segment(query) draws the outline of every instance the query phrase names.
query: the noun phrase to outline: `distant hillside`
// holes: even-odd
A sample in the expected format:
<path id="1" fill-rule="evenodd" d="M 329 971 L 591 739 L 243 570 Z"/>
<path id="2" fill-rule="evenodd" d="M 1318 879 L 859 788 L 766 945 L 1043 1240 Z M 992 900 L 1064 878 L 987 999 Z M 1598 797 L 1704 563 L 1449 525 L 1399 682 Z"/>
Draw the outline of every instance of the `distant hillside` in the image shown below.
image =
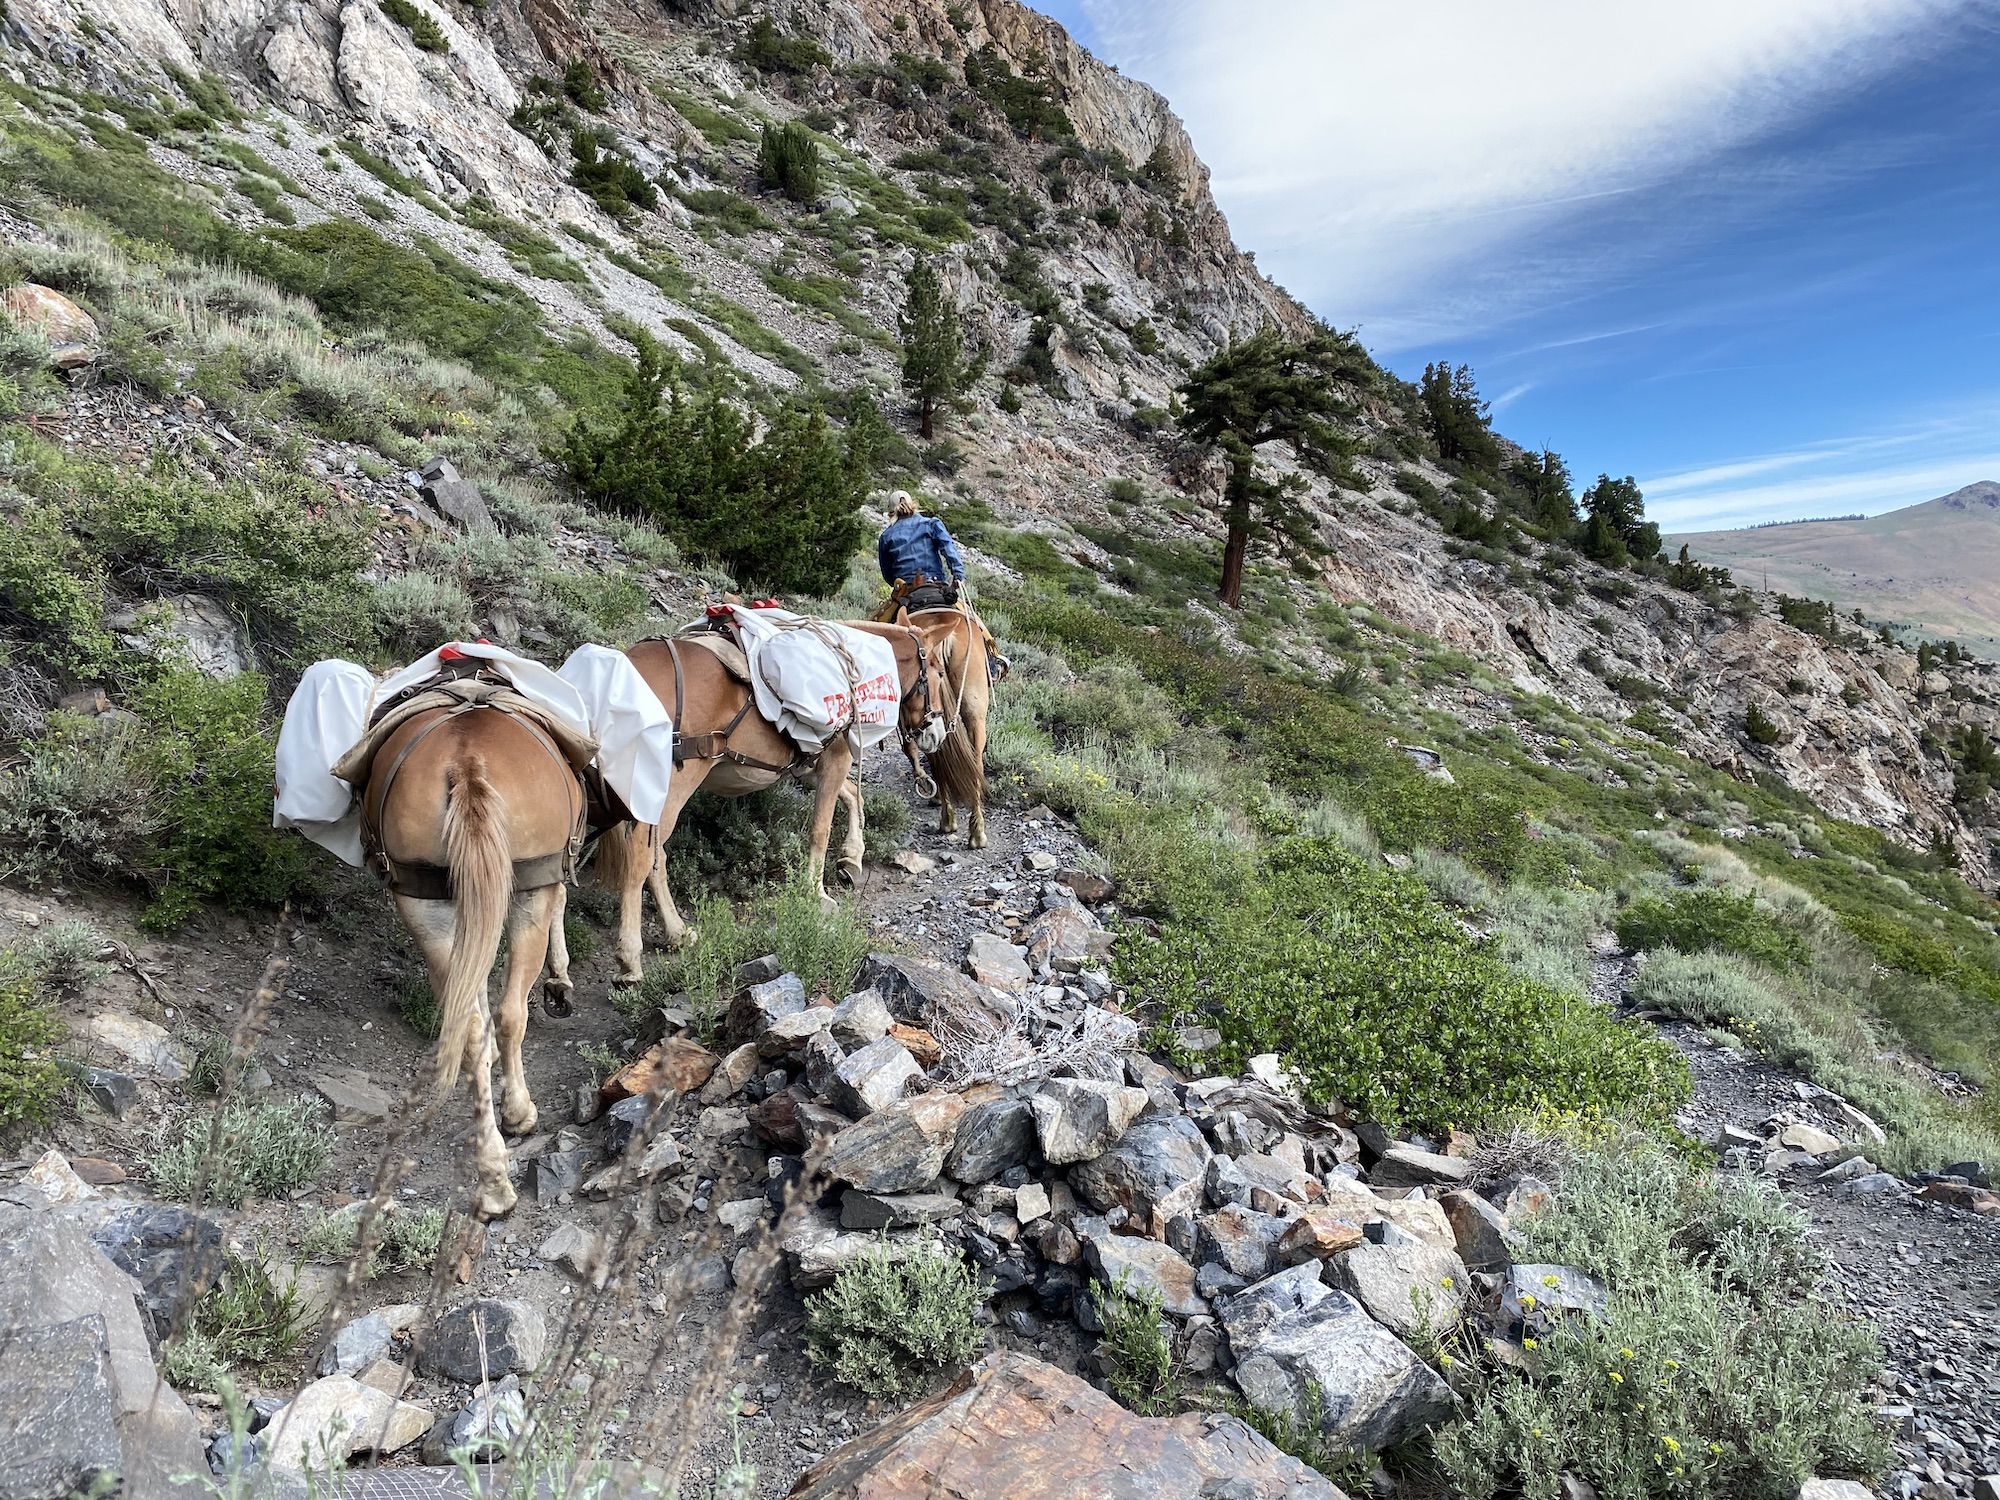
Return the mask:
<path id="1" fill-rule="evenodd" d="M 1954 637 L 1984 655 L 2000 658 L 2000 483 L 1981 480 L 1940 498 L 1869 518 L 1843 518 L 1671 537 L 1670 550 L 1685 542 L 1700 560 L 1729 567 L 1742 583 L 1832 601 L 1843 609 L 1860 608 L 1873 618 L 1916 625 L 1931 634 Z"/>

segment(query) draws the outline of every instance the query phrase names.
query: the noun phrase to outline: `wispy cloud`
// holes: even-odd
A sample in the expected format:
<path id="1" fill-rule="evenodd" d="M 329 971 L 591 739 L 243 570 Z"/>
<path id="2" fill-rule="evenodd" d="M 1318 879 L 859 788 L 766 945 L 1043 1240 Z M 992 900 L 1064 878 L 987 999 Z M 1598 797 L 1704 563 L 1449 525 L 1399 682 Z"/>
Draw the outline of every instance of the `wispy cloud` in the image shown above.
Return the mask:
<path id="1" fill-rule="evenodd" d="M 1641 479 L 1649 515 L 1669 531 L 1690 532 L 1835 513 L 1877 513 L 1927 501 L 1981 479 L 2000 479 L 2000 392 L 1978 397 L 1880 431 Z"/>
<path id="2" fill-rule="evenodd" d="M 1491 398 L 1489 404 L 1492 411 L 1496 413 L 1503 411 L 1509 406 L 1530 392 L 1534 387 L 1534 382 L 1520 382 L 1507 388 Z"/>
<path id="3" fill-rule="evenodd" d="M 1752 203 L 1765 209 L 1823 174 L 1854 166 L 1834 159 L 1727 161 L 1733 153 L 1855 90 L 1939 38 L 1945 20 L 1979 0 L 1829 0 L 1744 5 L 1740 0 L 1685 0 L 1671 8 L 1606 4 L 1601 0 L 1432 0 L 1420 5 L 1314 0 L 1079 0 L 1101 44 L 1120 65 L 1161 87 L 1188 122 L 1239 235 L 1280 279 L 1329 317 L 1387 351 L 1488 329 L 1624 273 L 1650 243 L 1698 234 L 1686 201 L 1662 204 L 1661 186 L 1680 179 L 1700 205 L 1693 219 Z M 1589 212 L 1627 215 L 1645 224 L 1609 250 L 1564 244 L 1552 228 Z M 1863 154 L 1898 150 L 1894 141 L 1854 143 Z"/>

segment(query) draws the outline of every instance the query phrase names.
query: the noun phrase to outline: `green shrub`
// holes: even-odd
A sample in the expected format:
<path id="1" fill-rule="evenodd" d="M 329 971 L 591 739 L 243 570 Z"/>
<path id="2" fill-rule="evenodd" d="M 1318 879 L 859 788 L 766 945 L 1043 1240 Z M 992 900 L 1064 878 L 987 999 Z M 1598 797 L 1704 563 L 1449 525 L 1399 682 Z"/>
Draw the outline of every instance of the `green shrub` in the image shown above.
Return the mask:
<path id="1" fill-rule="evenodd" d="M 380 0 L 381 9 L 389 18 L 405 28 L 418 48 L 427 52 L 444 53 L 449 51 L 449 42 L 444 32 L 430 15 L 410 0 Z"/>
<path id="2" fill-rule="evenodd" d="M 206 1111 L 189 1114 L 144 1163 L 160 1196 L 175 1201 L 191 1201 L 205 1180 L 205 1201 L 218 1207 L 239 1208 L 250 1196 L 284 1197 L 312 1183 L 330 1160 L 335 1138 L 321 1106 L 303 1098 L 290 1101 L 231 1101 L 221 1106 L 220 1122 L 211 1148 L 212 1118 Z"/>
<path id="3" fill-rule="evenodd" d="M 132 877 L 140 851 L 160 830 L 162 820 L 152 801 L 143 730 L 129 721 L 112 717 L 88 718 L 59 713 L 49 716 L 47 732 L 18 746 L 15 763 L 0 773 L 0 876 L 38 886 L 60 878 L 122 880 Z"/>
<path id="4" fill-rule="evenodd" d="M 637 209 L 650 210 L 658 204 L 657 189 L 629 157 L 616 150 L 615 138 L 607 132 L 577 129 L 571 135 L 572 168 L 569 180 L 614 218 L 624 219 Z"/>
<path id="5" fill-rule="evenodd" d="M 600 112 L 607 106 L 607 98 L 594 70 L 586 59 L 576 58 L 565 65 L 562 80 L 562 92 L 569 100 L 585 110 Z"/>
<path id="6" fill-rule="evenodd" d="M 22 1121 L 47 1121 L 69 1084 L 55 1057 L 55 1049 L 67 1033 L 49 1002 L 48 966 L 42 955 L 0 949 L 0 1131 Z"/>
<path id="7" fill-rule="evenodd" d="M 845 904 L 832 911 L 825 909 L 818 885 L 802 871 L 757 903 L 753 910 L 754 927 L 761 933 L 756 951 L 774 953 L 783 969 L 799 976 L 809 994 L 827 994 L 838 1000 L 851 991 L 854 979 L 870 947 L 868 927 Z"/>
<path id="8" fill-rule="evenodd" d="M 845 433 L 834 428 L 821 405 L 793 397 L 770 415 L 761 440 L 753 443 L 754 416 L 718 390 L 687 391 L 657 346 L 646 340 L 626 389 L 624 410 L 613 428 L 578 422 L 561 450 L 564 464 L 583 495 L 608 509 L 634 512 L 660 525 L 689 556 L 716 560 L 741 581 L 777 591 L 821 595 L 839 587 L 863 535 L 858 512 L 871 480 L 882 424 L 871 403 L 858 401 Z"/>
<path id="9" fill-rule="evenodd" d="M 374 614 L 376 629 L 384 643 L 396 654 L 412 658 L 427 653 L 447 641 L 469 638 L 476 633 L 475 601 L 457 581 L 418 568 L 387 577 L 374 585 Z"/>
<path id="10" fill-rule="evenodd" d="M 1676 890 L 1664 898 L 1646 897 L 1633 901 L 1617 916 L 1616 931 L 1621 944 L 1632 951 L 1671 947 L 1688 954 L 1716 951 L 1728 952 L 1778 967 L 1794 967 L 1804 963 L 1811 953 L 1808 938 L 1751 894 L 1712 886 Z"/>
<path id="11" fill-rule="evenodd" d="M 1753 702 L 1747 707 L 1744 718 L 1744 734 L 1752 743 L 1767 746 L 1778 742 L 1784 737 L 1781 727 L 1765 713 L 1761 706 Z"/>
<path id="12" fill-rule="evenodd" d="M 1367 1118 L 1434 1129 L 1541 1111 L 1630 1111 L 1665 1120 L 1690 1093 L 1686 1069 L 1677 1054 L 1643 1028 L 1616 1020 L 1583 998 L 1525 979 L 1473 941 L 1417 880 L 1366 865 L 1329 840 L 1290 839 L 1264 857 L 1251 890 L 1183 913 L 1154 940 L 1127 936 L 1118 947 L 1119 974 L 1134 991 L 1171 1021 L 1212 1024 L 1222 1031 L 1226 1061 L 1277 1050 L 1316 1097 L 1341 1100 Z"/>
<path id="13" fill-rule="evenodd" d="M 734 54 L 737 59 L 764 73 L 805 73 L 816 67 L 830 67 L 833 61 L 825 50 L 810 38 L 780 33 L 769 16 L 759 16 Z"/>
<path id="14" fill-rule="evenodd" d="M 171 928 L 189 919 L 203 902 L 219 902 L 234 911 L 279 903 L 304 884 L 309 867 L 300 839 L 270 826 L 270 791 L 274 774 L 274 743 L 261 728 L 265 684 L 252 673 L 217 683 L 189 669 L 167 669 L 136 690 L 130 701 L 143 726 L 143 761 L 157 826 L 145 842 L 138 868 L 155 895 L 142 920 L 154 928 Z"/>
<path id="15" fill-rule="evenodd" d="M 285 225 L 296 223 L 296 216 L 277 184 L 257 173 L 242 173 L 235 179 L 236 190 L 256 206 L 270 220 Z"/>
<path id="16" fill-rule="evenodd" d="M 828 1366 L 835 1378 L 876 1399 L 892 1399 L 923 1392 L 940 1374 L 960 1369 L 978 1348 L 981 1336 L 976 1316 L 987 1290 L 961 1256 L 928 1245 L 906 1261 L 883 1242 L 842 1268 L 831 1286 L 807 1299 L 807 1352 L 814 1363 Z"/>
<path id="17" fill-rule="evenodd" d="M 1803 1220 L 1753 1183 L 1725 1184 L 1653 1143 L 1637 1139 L 1581 1155 L 1565 1172 L 1552 1209 L 1521 1223 L 1523 1258 L 1574 1265 L 1608 1283 L 1612 1300 L 1605 1320 L 1570 1317 L 1536 1339 L 1522 1373 L 1477 1361 L 1453 1367 L 1462 1414 L 1433 1437 L 1433 1455 L 1448 1493 L 1474 1500 L 1500 1494 L 1556 1500 L 1563 1474 L 1577 1475 L 1609 1500 L 1649 1497 L 1789 1497 L 1813 1474 L 1872 1473 L 1890 1456 L 1866 1399 L 1877 1356 L 1873 1335 L 1818 1295 L 1819 1260 L 1807 1243 Z"/>
<path id="18" fill-rule="evenodd" d="M 1110 1362 L 1105 1382 L 1111 1394 L 1126 1408 L 1146 1416 L 1170 1415 L 1181 1407 L 1181 1393 L 1169 1332 L 1162 1316 L 1162 1296 L 1157 1290 L 1131 1288 L 1122 1274 L 1117 1284 L 1109 1288 L 1094 1283 L 1090 1292 L 1103 1330 L 1099 1354 Z"/>
<path id="19" fill-rule="evenodd" d="M 280 1286 L 267 1269 L 256 1261 L 230 1256 L 218 1281 L 196 1300 L 186 1326 L 162 1353 L 162 1366 L 169 1383 L 185 1389 L 217 1392 L 236 1366 L 265 1369 L 288 1359 L 311 1334 L 317 1319 L 294 1279 Z"/>
<path id="20" fill-rule="evenodd" d="M 795 121 L 781 125 L 765 124 L 759 139 L 758 166 L 759 181 L 768 189 L 780 192 L 797 202 L 808 203 L 817 199 L 821 186 L 822 160 L 820 149 L 811 131 Z"/>
<path id="21" fill-rule="evenodd" d="M 386 1271 L 429 1268 L 439 1254 L 447 1216 L 443 1207 L 415 1210 L 391 1203 L 377 1216 L 371 1228 L 372 1252 L 363 1273 L 369 1279 Z M 309 1225 L 300 1237 L 299 1253 L 304 1259 L 334 1264 L 349 1263 L 358 1252 L 362 1208 L 357 1204 L 323 1214 Z"/>

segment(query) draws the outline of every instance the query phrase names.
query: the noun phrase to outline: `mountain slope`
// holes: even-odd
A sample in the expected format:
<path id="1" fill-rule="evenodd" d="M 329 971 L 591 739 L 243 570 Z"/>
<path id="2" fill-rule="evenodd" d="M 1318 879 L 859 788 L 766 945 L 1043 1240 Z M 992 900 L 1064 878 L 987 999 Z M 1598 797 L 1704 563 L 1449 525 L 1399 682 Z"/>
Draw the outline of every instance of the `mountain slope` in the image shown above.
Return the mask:
<path id="1" fill-rule="evenodd" d="M 1670 538 L 1670 548 L 1685 543 L 1701 561 L 1730 568 L 1745 585 L 1830 601 L 1844 612 L 1858 607 L 1871 618 L 1913 626 L 1928 636 L 1951 637 L 1986 656 L 2000 656 L 2000 482 L 1980 481 L 1933 500 L 1864 519 L 1809 521 L 1746 529 L 1693 533 Z"/>

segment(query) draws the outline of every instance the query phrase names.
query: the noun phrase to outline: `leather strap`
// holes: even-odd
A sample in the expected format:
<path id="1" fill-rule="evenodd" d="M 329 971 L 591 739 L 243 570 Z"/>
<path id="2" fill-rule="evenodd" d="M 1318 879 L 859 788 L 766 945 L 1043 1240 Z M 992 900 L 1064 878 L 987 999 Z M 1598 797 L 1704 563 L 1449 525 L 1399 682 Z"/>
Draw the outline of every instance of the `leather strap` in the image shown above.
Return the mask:
<path id="1" fill-rule="evenodd" d="M 763 762 L 730 748 L 728 740 L 754 706 L 754 692 L 746 685 L 744 702 L 732 719 L 721 729 L 694 736 L 676 734 L 672 760 L 676 769 L 690 760 L 722 760 L 734 765 L 786 775 L 802 765 L 800 756 L 795 752 L 789 761 L 781 765 Z M 683 669 L 677 641 L 668 637 L 665 642 L 674 666 L 674 722 L 677 726 L 684 722 L 684 684 Z"/>

